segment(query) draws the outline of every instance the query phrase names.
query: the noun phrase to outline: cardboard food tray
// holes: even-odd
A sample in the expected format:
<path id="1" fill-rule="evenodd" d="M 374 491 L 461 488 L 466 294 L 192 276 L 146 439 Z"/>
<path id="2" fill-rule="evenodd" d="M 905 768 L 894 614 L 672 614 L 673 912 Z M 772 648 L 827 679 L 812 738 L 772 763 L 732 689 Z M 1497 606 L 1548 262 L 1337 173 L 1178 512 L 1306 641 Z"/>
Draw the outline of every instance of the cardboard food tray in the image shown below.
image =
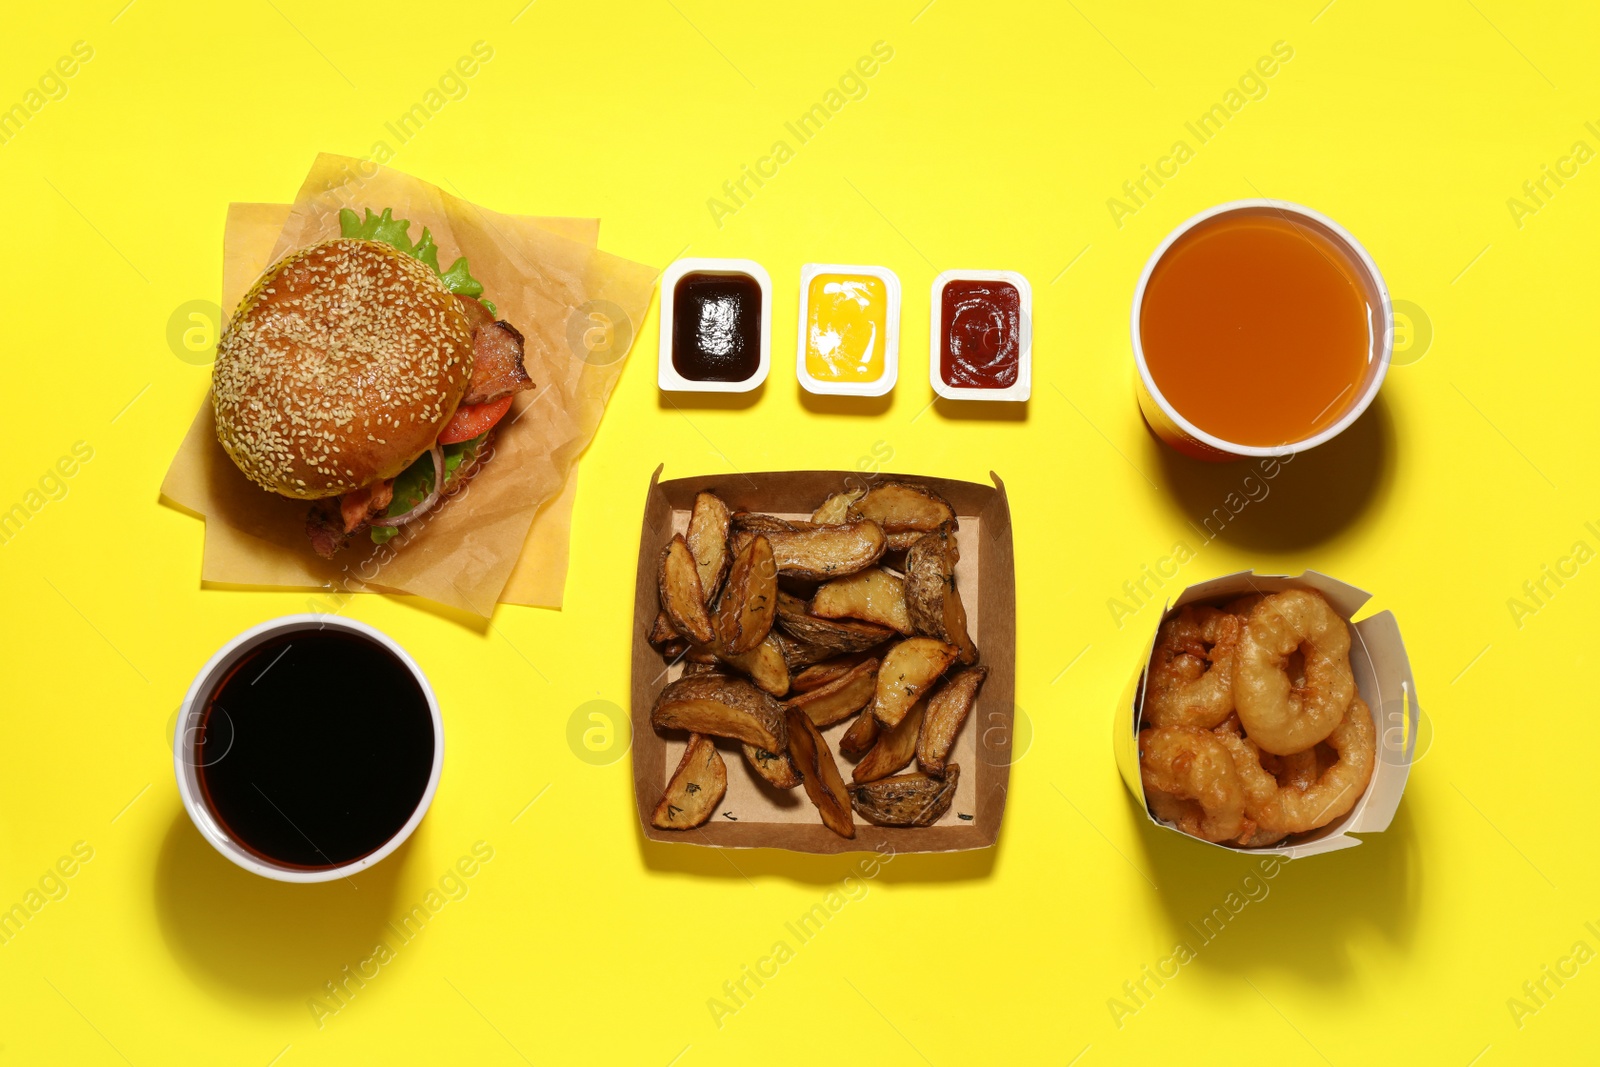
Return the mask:
<path id="1" fill-rule="evenodd" d="M 1278 847 L 1244 848 L 1202 841 L 1160 821 L 1148 809 L 1139 768 L 1138 732 L 1149 660 L 1157 636 L 1153 629 L 1143 657 L 1119 704 L 1114 721 L 1114 750 L 1119 770 L 1127 787 L 1139 801 L 1151 823 L 1203 845 L 1253 855 L 1274 855 L 1294 859 L 1353 847 L 1363 842 L 1352 834 L 1380 832 L 1388 828 L 1398 808 L 1413 759 L 1420 713 L 1413 675 L 1396 619 L 1388 610 L 1349 624 L 1352 634 L 1350 661 L 1358 692 L 1373 714 L 1377 739 L 1374 772 L 1365 792 L 1349 812 L 1320 829 L 1289 836 Z M 1188 587 L 1163 612 L 1156 628 L 1173 610 L 1192 603 L 1212 603 L 1252 593 L 1273 593 L 1292 588 L 1310 588 L 1322 593 L 1336 612 L 1349 621 L 1371 597 L 1366 591 L 1309 569 L 1298 576 L 1258 575 L 1251 571 L 1238 572 Z"/>
<path id="2" fill-rule="evenodd" d="M 860 851 L 945 852 L 991 847 L 997 839 L 1007 796 L 1014 706 L 1015 624 L 1014 560 L 1009 505 L 1004 484 L 991 472 L 992 485 L 915 475 L 865 474 L 853 471 L 802 471 L 702 476 L 661 481 L 658 466 L 647 492 L 638 557 L 632 640 L 631 714 L 636 805 L 645 837 L 655 841 L 735 848 L 765 847 L 820 854 Z M 658 570 L 661 552 L 674 535 L 685 531 L 696 493 L 712 489 L 735 511 L 746 510 L 806 519 L 830 493 L 896 480 L 916 482 L 943 494 L 958 514 L 960 558 L 954 575 L 968 613 L 969 631 L 989 672 L 970 717 L 958 736 L 951 760 L 962 768 L 954 803 L 938 824 L 924 828 L 879 827 L 855 815 L 856 837 L 847 840 L 824 827 L 803 789 L 775 790 L 756 777 L 735 742 L 715 739 L 727 768 L 728 790 L 712 819 L 697 830 L 662 831 L 649 820 L 686 745 L 686 735 L 677 731 L 666 737 L 654 730 L 649 717 L 657 694 L 683 671 L 681 665 L 668 666 L 646 638 L 659 609 Z M 838 743 L 853 718 L 825 729 L 823 734 L 848 784 L 853 763 L 838 756 Z"/>

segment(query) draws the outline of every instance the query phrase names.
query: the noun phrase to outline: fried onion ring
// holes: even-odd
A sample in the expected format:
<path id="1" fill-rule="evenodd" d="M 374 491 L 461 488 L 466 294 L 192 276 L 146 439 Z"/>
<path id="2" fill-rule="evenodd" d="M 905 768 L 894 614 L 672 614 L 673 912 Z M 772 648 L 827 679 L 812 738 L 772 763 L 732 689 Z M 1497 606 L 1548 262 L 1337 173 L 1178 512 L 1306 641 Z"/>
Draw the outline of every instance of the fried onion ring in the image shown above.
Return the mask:
<path id="1" fill-rule="evenodd" d="M 1351 641 L 1348 626 L 1318 592 L 1292 589 L 1266 597 L 1248 615 L 1238 645 L 1237 667 L 1234 673 L 1234 705 L 1249 739 L 1268 752 L 1285 755 L 1311 750 L 1340 724 L 1356 691 L 1348 655 Z M 1298 651 L 1304 658 L 1304 682 L 1297 685 L 1290 672 L 1290 657 Z"/>
<path id="2" fill-rule="evenodd" d="M 1251 593 L 1234 599 L 1222 605 L 1222 609 L 1230 614 L 1247 617 L 1256 606 L 1266 599 L 1266 594 L 1258 593 Z"/>
<path id="3" fill-rule="evenodd" d="M 1301 833 L 1322 827 L 1350 812 L 1372 778 L 1376 759 L 1376 731 L 1367 705 L 1357 694 L 1342 719 L 1326 740 L 1339 759 L 1302 786 L 1298 782 L 1308 779 L 1307 758 L 1312 772 L 1321 767 L 1315 750 L 1296 754 L 1296 770 L 1286 778 L 1291 784 L 1283 784 L 1264 765 L 1261 753 L 1252 739 L 1246 739 L 1233 730 L 1219 730 L 1214 734 L 1231 754 L 1244 791 L 1246 816 L 1255 824 L 1257 835 Z"/>
<path id="4" fill-rule="evenodd" d="M 1209 731 L 1188 725 L 1147 728 L 1139 734 L 1141 777 L 1153 814 L 1192 836 L 1216 843 L 1239 837 L 1245 826 L 1244 793 L 1234 758 L 1225 742 Z"/>
<path id="5" fill-rule="evenodd" d="M 1210 730 L 1225 719 L 1234 711 L 1235 655 L 1242 627 L 1241 619 L 1214 608 L 1186 606 L 1160 626 L 1149 669 L 1144 710 L 1146 720 L 1153 726 L 1193 726 Z"/>

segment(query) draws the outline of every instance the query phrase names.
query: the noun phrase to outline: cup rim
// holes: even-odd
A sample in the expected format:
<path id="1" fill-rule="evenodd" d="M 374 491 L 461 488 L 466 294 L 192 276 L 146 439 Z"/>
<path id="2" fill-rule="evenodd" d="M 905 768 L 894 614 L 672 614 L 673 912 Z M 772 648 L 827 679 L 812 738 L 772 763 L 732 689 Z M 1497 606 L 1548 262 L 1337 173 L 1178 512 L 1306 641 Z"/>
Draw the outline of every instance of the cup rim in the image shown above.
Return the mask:
<path id="1" fill-rule="evenodd" d="M 1261 197 L 1227 201 L 1193 215 L 1173 229 L 1154 250 L 1143 267 L 1134 294 L 1130 317 L 1132 346 L 1141 383 L 1161 409 L 1183 433 L 1219 452 L 1238 457 L 1279 457 L 1305 451 L 1332 439 L 1353 424 L 1369 407 L 1379 391 L 1391 364 L 1394 332 L 1392 302 L 1387 285 L 1375 261 L 1352 233 L 1333 219 L 1313 209 L 1294 202 Z M 1152 272 L 1171 246 L 1196 226 L 1226 213 L 1265 208 L 1284 214 L 1297 214 L 1324 227 L 1345 243 L 1359 261 L 1379 298 L 1384 324 L 1376 368 L 1366 389 L 1339 420 L 1312 436 L 1281 445 L 1258 446 L 1235 443 L 1206 432 L 1184 417 L 1160 391 L 1148 366 L 1142 343 L 1140 319 L 1144 297 Z"/>
<path id="2" fill-rule="evenodd" d="M 396 641 L 370 625 L 355 620 L 312 613 L 279 616 L 250 627 L 226 642 L 197 673 L 180 707 L 173 739 L 174 771 L 182 804 L 199 833 L 222 855 L 240 867 L 267 878 L 288 883 L 318 883 L 344 878 L 372 866 L 393 853 L 411 836 L 431 806 L 442 774 L 444 739 L 442 718 L 435 694 L 418 664 Z M 241 654 L 270 637 L 284 632 L 333 629 L 360 635 L 387 649 L 408 669 L 420 688 L 428 706 L 433 729 L 434 753 L 427 785 L 411 816 L 394 835 L 374 851 L 337 867 L 310 869 L 288 867 L 264 860 L 235 842 L 208 807 L 198 789 L 198 770 L 184 758 L 193 723 L 217 679 Z"/>

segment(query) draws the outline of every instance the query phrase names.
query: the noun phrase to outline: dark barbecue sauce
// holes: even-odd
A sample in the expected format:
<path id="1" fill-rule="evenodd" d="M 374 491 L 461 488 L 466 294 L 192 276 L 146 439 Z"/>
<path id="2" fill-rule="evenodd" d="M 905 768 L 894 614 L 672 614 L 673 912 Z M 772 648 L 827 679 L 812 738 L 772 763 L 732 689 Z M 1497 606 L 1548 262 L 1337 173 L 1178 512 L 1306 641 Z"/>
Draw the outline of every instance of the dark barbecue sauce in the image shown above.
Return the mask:
<path id="1" fill-rule="evenodd" d="M 762 295 L 759 281 L 744 273 L 702 271 L 685 274 L 676 284 L 674 294 L 672 356 L 673 368 L 685 379 L 710 382 L 743 382 L 756 374 L 760 366 L 761 344 Z"/>
<path id="2" fill-rule="evenodd" d="M 302 868 L 327 868 L 353 861 L 380 848 L 405 825 L 426 791 L 434 756 L 434 730 L 427 698 L 408 668 L 387 649 L 359 635 L 324 628 L 280 634 L 247 653 L 214 690 L 203 711 L 193 753 L 205 801 L 230 835 L 241 845 L 271 862 Z"/>
<path id="3" fill-rule="evenodd" d="M 967 388 L 1008 388 L 1017 382 L 1020 364 L 1021 302 L 1017 288 L 1010 283 L 972 280 L 951 280 L 942 290 L 940 376 L 948 385 Z"/>

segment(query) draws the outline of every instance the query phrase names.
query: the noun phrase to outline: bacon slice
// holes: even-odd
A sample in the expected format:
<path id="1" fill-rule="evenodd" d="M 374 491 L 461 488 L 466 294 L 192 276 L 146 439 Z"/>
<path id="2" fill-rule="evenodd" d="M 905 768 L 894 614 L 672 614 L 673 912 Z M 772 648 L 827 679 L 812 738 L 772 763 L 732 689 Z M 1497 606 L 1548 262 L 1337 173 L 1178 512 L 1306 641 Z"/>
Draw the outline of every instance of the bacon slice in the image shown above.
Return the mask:
<path id="1" fill-rule="evenodd" d="M 337 497 L 314 502 L 308 513 L 305 528 L 314 550 L 325 559 L 332 559 L 349 541 L 351 536 L 388 508 L 393 499 L 393 481 L 391 478 Z"/>
<path id="2" fill-rule="evenodd" d="M 344 533 L 353 533 L 371 519 L 383 513 L 393 500 L 393 480 L 389 479 L 345 494 L 339 500 Z"/>
<path id="3" fill-rule="evenodd" d="M 475 299 L 458 296 L 473 331 L 474 367 L 466 392 L 461 401 L 464 406 L 488 403 L 518 392 L 533 388 L 534 384 L 527 374 L 523 363 L 524 337 L 516 328 L 503 321 L 495 321 L 486 307 Z"/>
<path id="4" fill-rule="evenodd" d="M 341 516 L 338 498 L 315 501 L 308 512 L 305 524 L 306 533 L 315 552 L 324 559 L 333 559 L 349 540 L 349 534 L 345 532 Z"/>

